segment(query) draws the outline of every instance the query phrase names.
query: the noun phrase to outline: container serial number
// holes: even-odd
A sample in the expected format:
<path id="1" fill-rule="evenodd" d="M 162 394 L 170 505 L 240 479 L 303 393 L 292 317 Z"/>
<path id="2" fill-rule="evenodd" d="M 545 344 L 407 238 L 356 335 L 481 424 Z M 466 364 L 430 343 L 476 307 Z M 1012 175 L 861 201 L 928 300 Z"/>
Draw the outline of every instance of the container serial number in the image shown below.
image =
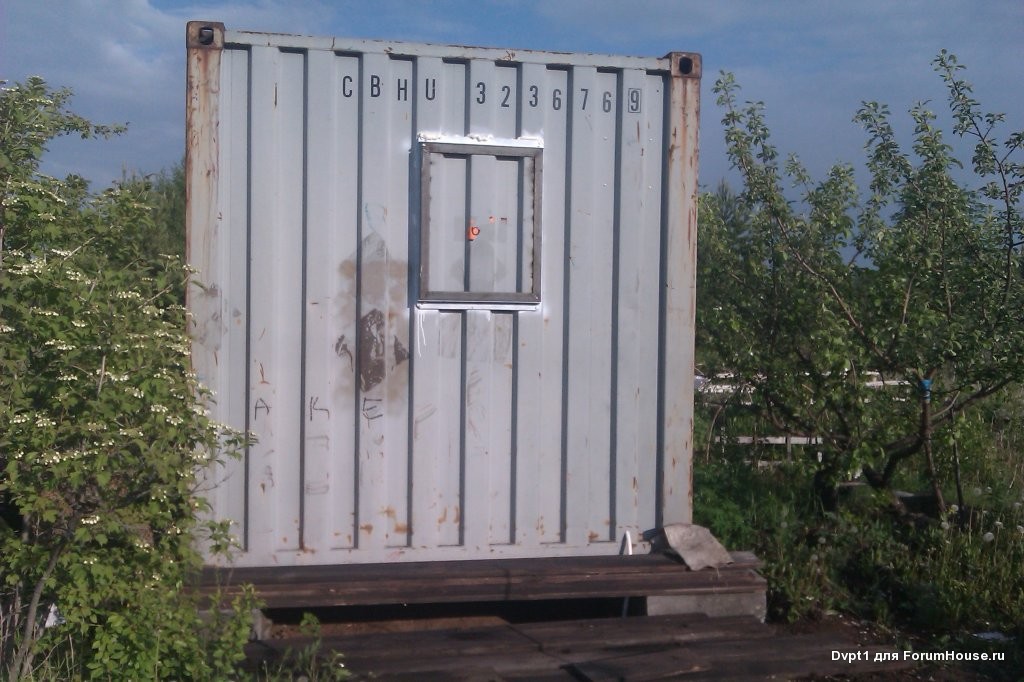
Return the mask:
<path id="1" fill-rule="evenodd" d="M 577 88 L 571 93 L 566 89 L 554 88 L 544 93 L 538 85 L 529 85 L 525 90 L 524 105 L 531 108 L 548 107 L 557 112 L 567 105 L 578 106 L 581 111 L 597 109 L 604 113 L 612 113 L 616 108 L 616 93 L 608 90 L 596 91 L 583 87 Z M 514 108 L 519 98 L 513 87 L 509 85 L 492 86 L 485 81 L 476 81 L 467 93 L 476 105 L 485 105 L 490 102 L 500 108 Z M 395 79 L 390 89 L 381 75 L 370 74 L 365 83 L 364 94 L 373 99 L 393 95 L 396 101 L 407 103 L 412 95 L 411 79 L 400 77 Z M 626 91 L 625 111 L 633 114 L 642 112 L 642 89 L 629 87 Z M 423 80 L 422 97 L 427 102 L 435 101 L 439 93 L 436 78 L 427 78 Z M 356 78 L 347 74 L 341 78 L 341 95 L 347 99 L 357 96 Z"/>

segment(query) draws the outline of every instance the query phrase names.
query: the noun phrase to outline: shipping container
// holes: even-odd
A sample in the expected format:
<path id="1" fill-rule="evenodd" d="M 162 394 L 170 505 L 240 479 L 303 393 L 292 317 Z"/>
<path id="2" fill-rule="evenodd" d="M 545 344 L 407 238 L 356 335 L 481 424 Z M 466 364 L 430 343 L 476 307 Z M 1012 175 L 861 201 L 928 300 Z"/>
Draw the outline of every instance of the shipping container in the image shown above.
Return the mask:
<path id="1" fill-rule="evenodd" d="M 256 435 L 241 459 L 204 473 L 215 517 L 230 520 L 243 548 L 236 565 L 251 566 L 615 554 L 623 536 L 690 519 L 698 117 L 700 56 L 681 52 L 646 58 L 268 34 L 228 30 L 220 23 L 189 23 L 187 113 L 188 251 L 197 273 L 188 294 L 194 371 L 214 393 L 213 418 Z"/>

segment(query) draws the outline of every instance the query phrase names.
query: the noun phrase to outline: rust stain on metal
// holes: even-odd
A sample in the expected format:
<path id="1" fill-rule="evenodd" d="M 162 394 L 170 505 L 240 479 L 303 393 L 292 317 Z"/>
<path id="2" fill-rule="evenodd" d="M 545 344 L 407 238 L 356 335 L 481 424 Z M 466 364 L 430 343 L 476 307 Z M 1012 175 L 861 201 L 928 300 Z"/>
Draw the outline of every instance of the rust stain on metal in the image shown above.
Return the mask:
<path id="1" fill-rule="evenodd" d="M 437 522 L 440 525 L 447 521 L 448 512 L 448 508 L 446 507 L 442 510 L 442 514 L 438 517 Z"/>
<path id="2" fill-rule="evenodd" d="M 588 542 L 594 542 L 600 538 L 599 534 L 593 531 L 589 531 L 588 534 Z"/>
<path id="3" fill-rule="evenodd" d="M 360 530 L 367 534 L 372 534 L 374 528 L 373 524 L 367 523 L 359 526 Z"/>
<path id="4" fill-rule="evenodd" d="M 217 123 L 219 116 L 218 103 L 220 87 L 220 67 L 224 25 L 218 23 L 190 22 L 186 28 L 187 59 L 186 148 L 184 173 L 186 178 L 186 229 L 185 234 L 186 262 L 193 263 L 198 262 L 193 253 L 193 235 L 203 233 L 214 224 L 216 215 L 211 212 L 216 204 L 214 200 L 217 190 L 219 144 Z M 187 298 L 192 298 L 193 287 L 187 286 Z"/>

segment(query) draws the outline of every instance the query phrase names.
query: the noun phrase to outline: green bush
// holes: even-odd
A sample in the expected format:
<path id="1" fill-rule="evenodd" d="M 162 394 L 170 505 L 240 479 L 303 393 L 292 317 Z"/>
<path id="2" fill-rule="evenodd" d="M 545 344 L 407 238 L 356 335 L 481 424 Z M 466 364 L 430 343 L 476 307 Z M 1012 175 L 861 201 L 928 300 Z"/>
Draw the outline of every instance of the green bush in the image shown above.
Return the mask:
<path id="1" fill-rule="evenodd" d="M 202 402 L 208 399 L 190 371 L 185 311 L 175 295 L 188 273 L 176 255 L 154 261 L 141 256 L 139 237 L 152 227 L 152 210 L 138 187 L 128 183 L 92 196 L 81 179 L 58 180 L 39 175 L 39 160 L 49 139 L 61 134 L 106 135 L 117 131 L 92 124 L 66 110 L 68 91 L 50 91 L 41 79 L 0 91 L 0 461 L 0 642 L 0 660 L 7 678 L 225 679 L 239 660 L 248 631 L 249 601 L 236 602 L 234 616 L 202 623 L 185 587 L 202 561 L 193 546 L 197 534 L 208 534 L 215 549 L 231 547 L 224 527 L 196 521 L 205 504 L 198 495 L 196 471 L 229 454 L 241 443 L 241 436 L 210 420 Z"/>
<path id="2" fill-rule="evenodd" d="M 763 572 L 769 583 L 769 614 L 775 620 L 815 619 L 830 611 L 841 611 L 888 626 L 901 627 L 933 639 L 998 629 L 1024 643 L 1024 541 L 1024 514 L 1020 500 L 976 508 L 969 521 L 961 524 L 956 506 L 943 519 L 929 520 L 895 511 L 886 496 L 862 487 L 847 497 L 840 513 L 823 512 L 808 492 L 810 475 L 800 467 L 783 465 L 762 472 L 724 458 L 698 464 L 695 474 L 695 522 L 709 527 L 727 546 L 754 550 L 765 563 Z M 981 451 L 974 458 L 987 458 Z"/>

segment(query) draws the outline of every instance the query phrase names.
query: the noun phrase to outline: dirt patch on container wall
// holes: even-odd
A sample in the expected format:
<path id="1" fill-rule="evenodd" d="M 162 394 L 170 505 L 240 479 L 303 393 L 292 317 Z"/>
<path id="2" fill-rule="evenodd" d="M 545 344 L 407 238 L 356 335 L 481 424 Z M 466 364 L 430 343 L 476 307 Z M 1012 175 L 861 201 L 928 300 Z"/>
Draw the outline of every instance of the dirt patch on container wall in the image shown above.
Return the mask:
<path id="1" fill-rule="evenodd" d="M 363 239 L 359 249 L 339 264 L 338 271 L 341 280 L 338 299 L 338 312 L 342 318 L 356 320 L 357 309 L 361 314 L 356 323 L 354 338 L 344 335 L 335 340 L 334 353 L 342 362 L 341 372 L 357 373 L 362 391 L 366 392 L 384 383 L 388 400 L 402 400 L 408 387 L 408 370 L 401 366 L 409 360 L 409 336 L 408 263 L 403 260 L 393 260 L 381 235 L 372 230 Z"/>
<path id="2" fill-rule="evenodd" d="M 378 309 L 373 309 L 360 319 L 358 327 L 359 351 L 359 374 L 362 391 L 368 391 L 383 381 L 387 374 L 385 351 L 386 346 L 385 335 L 385 323 L 384 314 Z"/>

